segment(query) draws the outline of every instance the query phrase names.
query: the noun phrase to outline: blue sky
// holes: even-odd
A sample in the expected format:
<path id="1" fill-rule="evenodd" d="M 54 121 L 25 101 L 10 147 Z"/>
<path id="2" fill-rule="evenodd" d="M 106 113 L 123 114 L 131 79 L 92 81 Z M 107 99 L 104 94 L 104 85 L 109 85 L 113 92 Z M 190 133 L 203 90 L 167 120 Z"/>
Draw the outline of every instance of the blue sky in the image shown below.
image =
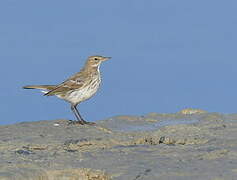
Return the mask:
<path id="1" fill-rule="evenodd" d="M 237 56 L 236 46 L 237 40 L 237 1 L 203 0 L 198 1 L 182 0 L 177 1 L 173 0 L 121 0 L 117 1 L 105 0 L 96 1 L 90 0 L 73 0 L 69 1 L 57 0 L 43 0 L 39 1 L 25 0 L 6 0 L 0 2 L 0 66 L 1 94 L 0 112 L 1 116 L 0 124 L 10 124 L 16 122 L 61 119 L 75 119 L 67 103 L 55 97 L 44 97 L 38 90 L 22 90 L 22 86 L 32 84 L 58 84 L 81 69 L 87 56 L 97 54 L 114 57 L 102 65 L 101 70 L 103 77 L 103 83 L 97 95 L 91 99 L 79 105 L 79 109 L 86 120 L 93 121 L 104 119 L 117 115 L 132 114 L 141 115 L 151 112 L 158 112 L 162 113 L 175 112 L 187 107 L 200 108 L 213 112 L 232 113 L 237 112 L 236 102 L 237 98 L 236 74 Z"/>

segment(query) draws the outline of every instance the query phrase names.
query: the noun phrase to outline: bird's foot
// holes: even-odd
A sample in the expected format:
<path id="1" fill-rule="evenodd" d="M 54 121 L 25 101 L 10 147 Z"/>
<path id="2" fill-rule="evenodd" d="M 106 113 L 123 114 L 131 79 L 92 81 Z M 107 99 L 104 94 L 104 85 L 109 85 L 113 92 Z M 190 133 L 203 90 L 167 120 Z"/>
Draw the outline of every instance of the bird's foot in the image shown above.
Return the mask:
<path id="1" fill-rule="evenodd" d="M 84 120 L 81 122 L 87 125 L 95 125 L 97 123 L 91 122 L 89 122 Z"/>
<path id="2" fill-rule="evenodd" d="M 69 119 L 68 125 L 84 125 L 84 123 L 82 121 L 70 120 Z"/>
<path id="3" fill-rule="evenodd" d="M 97 124 L 93 122 L 88 122 L 84 120 L 83 121 L 75 120 L 69 120 L 68 125 L 93 125 Z"/>

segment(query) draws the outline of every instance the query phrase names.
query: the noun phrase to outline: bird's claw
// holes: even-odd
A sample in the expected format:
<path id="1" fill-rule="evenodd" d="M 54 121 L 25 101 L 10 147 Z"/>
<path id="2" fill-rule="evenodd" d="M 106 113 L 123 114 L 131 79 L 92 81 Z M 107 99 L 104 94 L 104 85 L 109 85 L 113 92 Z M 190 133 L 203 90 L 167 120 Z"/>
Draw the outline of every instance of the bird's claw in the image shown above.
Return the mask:
<path id="1" fill-rule="evenodd" d="M 97 123 L 84 121 L 73 120 L 69 120 L 68 125 L 94 125 Z"/>

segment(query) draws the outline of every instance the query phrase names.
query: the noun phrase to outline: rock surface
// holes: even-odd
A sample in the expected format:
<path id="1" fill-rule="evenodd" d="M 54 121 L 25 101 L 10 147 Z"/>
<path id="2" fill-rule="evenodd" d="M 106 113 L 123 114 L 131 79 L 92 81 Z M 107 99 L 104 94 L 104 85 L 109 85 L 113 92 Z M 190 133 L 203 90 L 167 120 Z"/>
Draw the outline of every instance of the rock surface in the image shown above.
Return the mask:
<path id="1" fill-rule="evenodd" d="M 189 112 L 188 108 L 185 113 L 163 114 L 151 113 L 147 115 L 138 117 L 132 116 L 120 116 L 100 121 L 94 126 L 68 125 L 68 121 L 64 120 L 29 122 L 25 122 L 12 125 L 0 126 L 0 180 L 108 180 L 112 179 L 119 180 L 153 180 L 157 179 L 168 180 L 234 180 L 237 176 L 237 114 L 231 114 L 225 115 L 217 113 L 199 112 L 201 110 Z"/>

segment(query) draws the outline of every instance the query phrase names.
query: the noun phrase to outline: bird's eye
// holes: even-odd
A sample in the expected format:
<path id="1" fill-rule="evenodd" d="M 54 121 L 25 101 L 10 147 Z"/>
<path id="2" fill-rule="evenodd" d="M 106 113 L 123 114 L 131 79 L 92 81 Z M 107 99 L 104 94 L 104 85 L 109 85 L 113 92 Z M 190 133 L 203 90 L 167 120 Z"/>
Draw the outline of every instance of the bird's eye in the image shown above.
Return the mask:
<path id="1" fill-rule="evenodd" d="M 98 59 L 99 58 L 95 58 L 93 59 L 97 61 Z"/>

